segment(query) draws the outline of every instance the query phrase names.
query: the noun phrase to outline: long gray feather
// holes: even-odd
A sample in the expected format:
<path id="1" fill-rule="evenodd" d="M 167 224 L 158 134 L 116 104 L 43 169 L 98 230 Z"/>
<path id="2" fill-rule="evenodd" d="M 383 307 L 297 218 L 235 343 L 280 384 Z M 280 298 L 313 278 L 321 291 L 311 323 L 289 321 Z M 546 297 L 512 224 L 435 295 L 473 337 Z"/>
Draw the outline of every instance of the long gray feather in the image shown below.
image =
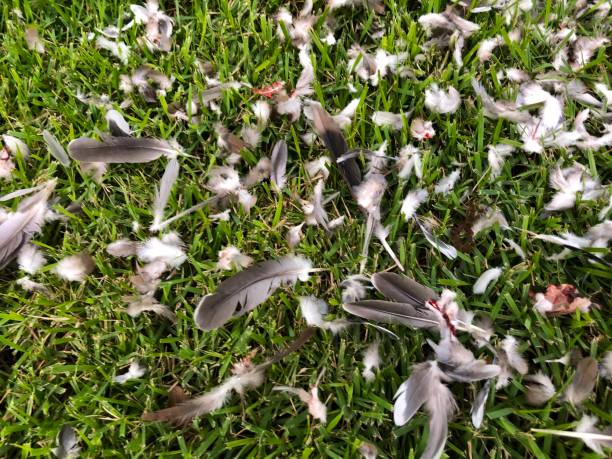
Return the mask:
<path id="1" fill-rule="evenodd" d="M 344 179 L 348 184 L 351 189 L 361 183 L 361 172 L 358 164 L 354 157 L 338 163 L 337 159 L 344 156 L 348 152 L 348 147 L 341 130 L 331 116 L 318 104 L 312 104 L 312 115 L 313 127 L 316 133 L 324 143 L 328 151 L 332 154 L 332 158 L 337 165 Z"/>
<path id="2" fill-rule="evenodd" d="M 120 137 L 107 136 L 103 141 L 99 141 L 86 137 L 81 137 L 70 142 L 68 149 L 72 158 L 82 162 L 121 163 L 144 163 L 152 161 L 163 155 L 167 155 L 171 156 L 176 154 L 176 150 L 169 142 L 162 140 L 146 138 Z"/>
<path id="3" fill-rule="evenodd" d="M 71 161 L 67 154 L 65 150 L 56 137 L 46 130 L 41 133 L 51 155 L 56 159 L 64 166 L 69 166 Z"/>
<path id="4" fill-rule="evenodd" d="M 153 213 L 154 219 L 150 229 L 153 231 L 159 230 L 159 227 L 163 220 L 164 214 L 164 210 L 167 204 L 173 187 L 178 177 L 180 166 L 178 160 L 175 158 L 171 158 L 168 162 L 158 188 L 156 191 L 155 199 L 153 209 Z"/>
<path id="5" fill-rule="evenodd" d="M 72 459 L 77 457 L 81 449 L 78 445 L 78 439 L 75 431 L 70 425 L 64 425 L 60 431 L 57 438 L 58 447 L 52 449 L 53 454 L 60 459 Z"/>
<path id="6" fill-rule="evenodd" d="M 429 433 L 427 445 L 420 457 L 420 459 L 437 459 L 442 455 L 448 434 L 448 427 L 449 413 L 443 409 L 450 409 L 443 406 L 430 412 L 429 425 Z"/>
<path id="7" fill-rule="evenodd" d="M 444 376 L 435 361 L 429 361 L 414 366 L 412 375 L 406 382 L 401 385 L 396 394 L 396 400 L 394 406 L 394 423 L 399 426 L 406 424 L 423 405 L 429 416 L 429 435 L 426 448 L 420 458 L 436 459 L 440 457 L 446 441 L 448 430 L 448 418 L 454 412 L 456 405 L 452 394 L 446 385 L 442 382 Z"/>
<path id="8" fill-rule="evenodd" d="M 34 195 L 27 198 L 22 201 L 17 208 L 16 212 L 9 215 L 0 225 L 0 269 L 4 268 L 11 261 L 16 257 L 19 249 L 31 239 L 33 235 L 39 231 L 44 221 L 44 217 L 47 207 L 47 201 L 51 193 L 55 186 L 55 181 L 48 181 L 44 188 Z"/>
<path id="9" fill-rule="evenodd" d="M 202 330 L 210 330 L 220 327 L 233 316 L 239 316 L 246 313 L 265 301 L 275 290 L 283 284 L 293 284 L 299 279 L 303 281 L 308 280 L 308 274 L 312 267 L 311 262 L 303 257 L 293 256 L 286 256 L 276 260 L 272 260 L 259 263 L 237 274 L 221 283 L 214 294 L 206 296 L 200 301 L 194 314 L 196 325 Z M 237 311 L 238 306 L 242 307 Z"/>
<path id="10" fill-rule="evenodd" d="M 424 307 L 426 300 L 438 300 L 439 296 L 430 288 L 425 286 L 406 276 L 388 272 L 382 272 L 373 274 L 371 281 L 373 286 L 382 294 L 392 300 L 403 303 L 409 303 L 416 307 Z"/>
<path id="11" fill-rule="evenodd" d="M 426 309 L 417 309 L 411 304 L 377 300 L 365 300 L 356 302 L 344 304 L 343 308 L 348 312 L 364 319 L 393 324 L 400 324 L 416 328 L 434 328 L 439 326 L 439 322 L 434 313 Z"/>
<path id="12" fill-rule="evenodd" d="M 288 150 L 286 142 L 283 140 L 279 140 L 274 147 L 271 156 L 270 178 L 278 190 L 282 190 L 286 181 L 286 170 L 288 155 Z"/>

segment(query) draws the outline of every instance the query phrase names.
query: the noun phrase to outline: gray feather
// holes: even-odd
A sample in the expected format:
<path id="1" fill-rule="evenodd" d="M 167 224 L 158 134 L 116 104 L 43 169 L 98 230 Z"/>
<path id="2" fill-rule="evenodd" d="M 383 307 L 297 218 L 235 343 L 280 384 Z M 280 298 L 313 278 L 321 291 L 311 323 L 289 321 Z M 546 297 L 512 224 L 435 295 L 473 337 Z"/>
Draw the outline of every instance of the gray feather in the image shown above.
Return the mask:
<path id="1" fill-rule="evenodd" d="M 358 164 L 354 157 L 338 163 L 337 159 L 344 156 L 348 152 L 348 147 L 341 130 L 330 115 L 318 104 L 312 104 L 312 113 L 313 127 L 316 133 L 321 139 L 330 153 L 332 153 L 332 158 L 337 165 L 344 179 L 348 184 L 351 189 L 361 183 L 361 172 Z"/>
<path id="2" fill-rule="evenodd" d="M 78 439 L 75 431 L 70 425 L 64 425 L 58 435 L 57 440 L 58 446 L 52 450 L 55 456 L 60 459 L 71 459 L 77 457 L 81 449 L 78 445 Z"/>
<path id="3" fill-rule="evenodd" d="M 55 181 L 49 181 L 43 189 L 34 195 L 23 200 L 17 208 L 16 212 L 9 214 L 5 220 L 0 225 L 0 269 L 4 268 L 11 261 L 16 257 L 19 249 L 33 237 L 33 235 L 39 231 L 44 221 L 44 217 L 47 207 L 47 201 L 51 193 L 55 186 Z"/>
<path id="4" fill-rule="evenodd" d="M 380 293 L 394 301 L 405 303 L 409 303 L 416 307 L 424 307 L 426 300 L 438 300 L 439 296 L 431 289 L 406 276 L 388 272 L 381 272 L 373 275 L 371 280 L 372 284 Z"/>
<path id="5" fill-rule="evenodd" d="M 429 435 L 427 445 L 421 457 L 431 459 L 440 457 L 446 441 L 448 430 L 448 418 L 454 412 L 456 405 L 452 394 L 446 385 L 442 383 L 443 374 L 438 367 L 437 362 L 429 361 L 414 366 L 412 375 L 406 382 L 401 385 L 396 395 L 396 400 L 394 406 L 394 421 L 396 425 L 403 425 L 409 421 L 420 407 L 424 407 L 429 416 Z"/>
<path id="6" fill-rule="evenodd" d="M 131 136 L 132 132 L 130 127 L 128 123 L 118 111 L 114 110 L 109 110 L 106 114 L 106 119 L 108 126 L 108 128 L 112 136 L 120 137 L 124 137 Z"/>
<path id="7" fill-rule="evenodd" d="M 103 141 L 98 141 L 94 139 L 83 137 L 71 141 L 68 147 L 71 156 L 76 160 L 83 162 L 124 163 L 144 163 L 152 161 L 163 155 L 172 155 L 177 152 L 168 141 L 146 138 L 120 137 L 107 136 Z"/>
<path id="8" fill-rule="evenodd" d="M 156 231 L 163 220 L 164 211 L 170 196 L 173 187 L 178 177 L 180 166 L 178 160 L 175 158 L 171 158 L 168 162 L 164 173 L 160 182 L 159 188 L 156 191 L 155 200 L 153 208 L 153 212 L 154 220 L 150 230 Z"/>
<path id="9" fill-rule="evenodd" d="M 417 309 L 411 304 L 377 300 L 365 300 L 352 303 L 344 304 L 343 308 L 348 312 L 364 319 L 393 324 L 400 324 L 416 328 L 434 328 L 440 325 L 434 313 L 426 309 Z"/>
<path id="10" fill-rule="evenodd" d="M 429 433 L 427 445 L 420 457 L 420 459 L 437 459 L 442 455 L 448 434 L 448 422 L 449 414 L 440 409 L 438 409 L 430 413 L 429 424 Z"/>
<path id="11" fill-rule="evenodd" d="M 565 399 L 574 405 L 579 405 L 590 396 L 595 386 L 598 373 L 597 361 L 591 357 L 586 357 L 577 364 L 575 373 L 571 384 L 567 389 L 565 395 Z"/>
<path id="12" fill-rule="evenodd" d="M 499 375 L 501 368 L 497 365 L 493 365 L 489 364 L 483 360 L 476 359 L 471 351 L 464 346 L 453 336 L 445 336 L 438 345 L 430 340 L 427 341 L 436 354 L 436 358 L 440 368 L 450 380 L 460 382 L 471 382 L 485 379 L 489 379 Z"/>
<path id="13" fill-rule="evenodd" d="M 413 366 L 413 370 L 411 376 L 398 389 L 395 395 L 394 416 L 394 421 L 396 425 L 401 426 L 408 422 L 416 413 L 426 401 L 429 393 L 429 380 L 432 362 L 425 362 Z"/>
<path id="14" fill-rule="evenodd" d="M 56 137 L 46 130 L 45 129 L 42 133 L 43 138 L 47 145 L 49 151 L 52 156 L 59 161 L 62 165 L 66 167 L 70 165 L 70 159 L 62 145 L 59 142 Z"/>
<path id="15" fill-rule="evenodd" d="M 486 404 L 489 394 L 492 379 L 488 379 L 483 386 L 476 396 L 471 409 L 471 417 L 473 426 L 477 429 L 481 427 L 484 416 Z"/>
<path id="16" fill-rule="evenodd" d="M 445 243 L 441 241 L 436 237 L 424 226 L 415 217 L 415 220 L 426 239 L 430 244 L 441 252 L 445 256 L 450 259 L 455 259 L 457 256 L 457 252 L 456 248 L 451 245 Z"/>
<path id="17" fill-rule="evenodd" d="M 202 330 L 210 330 L 220 327 L 233 316 L 239 316 L 246 313 L 265 301 L 275 290 L 283 284 L 294 284 L 298 279 L 307 280 L 309 271 L 313 268 L 309 260 L 296 256 L 286 256 L 277 260 L 266 261 L 255 265 L 222 282 L 215 293 L 204 297 L 199 303 L 194 314 L 196 325 Z"/>
<path id="18" fill-rule="evenodd" d="M 288 155 L 287 143 L 283 140 L 279 140 L 275 145 L 272 152 L 271 157 L 270 179 L 275 185 L 278 190 L 282 190 L 286 181 L 286 170 Z"/>

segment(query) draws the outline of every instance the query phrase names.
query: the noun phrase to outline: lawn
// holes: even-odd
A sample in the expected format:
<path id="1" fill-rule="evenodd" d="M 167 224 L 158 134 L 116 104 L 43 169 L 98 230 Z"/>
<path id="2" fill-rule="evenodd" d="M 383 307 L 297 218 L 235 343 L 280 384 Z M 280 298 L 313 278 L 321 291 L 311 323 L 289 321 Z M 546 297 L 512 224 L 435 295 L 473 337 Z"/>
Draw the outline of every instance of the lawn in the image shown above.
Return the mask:
<path id="1" fill-rule="evenodd" d="M 202 394 L 231 376 L 232 366 L 249 356 L 259 364 L 286 346 L 307 327 L 297 297 L 311 294 L 329 303 L 329 319 L 355 318 L 342 309 L 342 280 L 359 273 L 366 220 L 335 164 L 331 164 L 324 195 L 340 192 L 325 207 L 331 220 L 345 215 L 344 223 L 330 231 L 315 225 L 303 226 L 304 237 L 293 252 L 309 259 L 316 269 L 308 281 L 281 288 L 254 310 L 212 331 L 198 330 L 193 319 L 198 300 L 236 272 L 217 269 L 220 250 L 233 245 L 257 263 L 293 253 L 286 243 L 286 230 L 305 221 L 301 200 L 310 198 L 316 183 L 306 172 L 305 163 L 327 154 L 320 140 L 310 144 L 301 136 L 313 130 L 303 113 L 296 121 L 273 114 L 256 148 L 244 149 L 236 169 L 242 177 L 283 138 L 288 144 L 287 185 L 280 193 L 265 179 L 248 190 L 258 200 L 249 211 L 232 201 L 227 222 L 212 217 L 221 210 L 206 206 L 170 224 L 161 234 L 174 230 L 184 242 L 187 261 L 163 274 L 154 298 L 176 313 L 176 323 L 150 313 L 132 317 L 126 313 L 137 259 L 111 257 L 105 248 L 117 239 L 148 240 L 156 188 L 168 161 L 165 157 L 143 164 L 111 164 L 101 180 L 94 180 L 74 159 L 66 167 L 50 154 L 41 134 L 47 129 L 65 147 L 76 137 L 98 137 L 108 131 L 105 115 L 111 107 L 121 112 L 136 137 L 175 139 L 181 145 L 180 172 L 164 214 L 168 218 L 212 196 L 208 179 L 215 167 L 229 163 L 217 142 L 216 122 L 237 134 L 243 126 L 257 123 L 252 105 L 267 98 L 256 91 L 282 81 L 291 95 L 303 67 L 286 25 L 277 33 L 276 12 L 285 5 L 296 17 L 301 7 L 272 1 L 162 2 L 159 8 L 174 20 L 170 51 L 150 50 L 142 43 L 146 25 L 137 24 L 119 34 L 131 52 L 118 57 L 94 45 L 100 30 L 111 25 L 127 25 L 132 18 L 129 2 L 107 0 L 74 2 L 6 0 L 0 7 L 0 133 L 17 137 L 29 147 L 30 156 L 14 155 L 15 169 L 0 181 L 0 195 L 57 179 L 50 205 L 57 215 L 31 239 L 48 261 L 32 278 L 46 289 L 28 293 L 15 282 L 24 275 L 14 261 L 0 272 L 0 457 L 51 457 L 59 430 L 67 423 L 77 431 L 82 457 L 358 457 L 361 443 L 375 444 L 381 457 L 419 457 L 427 443 L 428 417 L 421 411 L 404 426 L 393 425 L 393 396 L 415 364 L 431 358 L 432 332 L 388 325 L 397 338 L 368 325 L 354 325 L 336 335 L 320 329 L 304 346 L 267 370 L 265 384 L 241 396 L 231 395 L 225 406 L 182 427 L 141 420 L 141 414 L 167 407 L 169 389 L 178 385 L 190 396 Z M 421 148 L 422 177 L 399 178 L 393 161 L 388 162 L 388 186 L 382 200 L 382 223 L 389 228 L 389 242 L 409 276 L 437 291 L 452 289 L 462 308 L 491 316 L 495 332 L 493 346 L 509 335 L 515 337 L 532 373 L 549 374 L 557 393 L 540 408 L 526 404 L 524 376 L 515 375 L 507 387 L 491 390 L 482 427 L 473 428 L 469 408 L 483 383 L 449 383 L 459 408 L 450 420 L 445 455 L 460 458 L 511 457 L 598 457 L 581 440 L 534 433 L 533 429 L 573 430 L 584 413 L 598 417 L 601 426 L 612 424 L 611 380 L 600 376 L 592 395 L 578 407 L 563 400 L 564 389 L 573 381 L 574 367 L 553 362 L 575 348 L 600 361 L 610 349 L 610 254 L 607 246 L 574 252 L 562 260 L 549 259 L 563 248 L 533 236 L 572 232 L 579 236 L 611 216 L 606 193 L 611 192 L 612 164 L 609 145 L 581 148 L 546 145 L 541 153 L 526 152 L 515 122 L 487 117 L 471 81 L 477 78 L 495 100 L 515 100 L 521 84 L 502 78 L 503 69 L 518 68 L 534 78 L 554 71 L 561 82 L 549 91 L 559 98 L 567 130 L 582 109 L 592 108 L 586 126 L 593 137 L 603 136 L 611 115 L 606 102 L 598 108 L 567 94 L 567 81 L 581 80 L 595 99 L 604 100 L 594 84 L 610 85 L 610 48 L 602 44 L 585 65 L 555 70 L 555 59 L 569 39 L 552 46 L 546 31 L 573 30 L 582 37 L 610 37 L 610 18 L 597 18 L 599 1 L 580 15 L 574 1 L 536 3 L 530 11 L 511 8 L 464 14 L 481 28 L 464 40 L 462 67 L 453 59 L 453 49 L 420 48 L 429 39 L 418 17 L 446 10 L 446 2 L 385 1 L 382 15 L 360 5 L 331 11 L 316 0 L 308 56 L 314 67 L 313 99 L 334 115 L 356 98 L 360 99 L 353 121 L 344 131 L 349 147 L 376 150 L 387 141 L 386 155 L 395 158 L 408 143 Z M 576 161 L 602 185 L 600 195 L 558 211 L 544 209 L 555 193 L 548 180 L 555 166 L 569 167 Z M 560 316 L 542 315 L 534 308 L 532 294 L 566 282 L 599 307 Z M 355 42 L 373 54 L 379 47 L 404 61 L 375 84 L 360 79 L 347 64 Z M 446 257 L 429 244 L 414 221 L 401 216 L 402 200 L 417 187 L 430 192 L 416 214 L 439 238 L 460 250 L 455 260 Z M 124 93 L 121 79 L 147 63 L 172 80 L 171 87 L 147 100 L 140 92 Z M 309 389 L 324 368 L 318 394 L 327 407 L 327 423 L 315 420 L 298 398 L 271 389 L 278 384 Z M 82 252 L 92 254 L 96 268 L 81 282 L 64 281 L 53 272 L 60 259 Z M 457 89 L 462 103 L 454 113 L 435 113 L 425 105 L 425 91 L 432 83 Z M 212 78 L 249 84 L 223 91 L 215 106 L 185 110 L 185 121 L 174 113 L 211 85 Z M 399 270 L 377 239 L 373 238 L 363 274 Z M 382 362 L 371 383 L 362 377 L 364 350 L 379 339 Z M 502 212 L 509 226 L 496 224 L 471 237 L 471 225 L 490 208 Z M 494 178 L 487 147 L 499 144 L 515 146 Z M 481 294 L 474 294 L 471 287 L 485 270 L 502 267 L 501 277 Z M 420 117 L 433 123 L 435 137 L 420 141 L 411 137 L 411 122 Z M 398 130 L 371 121 L 376 111 L 405 113 Z M 502 43 L 485 63 L 478 60 L 479 43 L 500 34 Z M 147 373 L 122 385 L 112 381 L 137 360 Z M 434 193 L 435 185 L 458 168 L 461 175 L 448 194 Z M 42 53 L 26 46 L 26 29 L 34 25 L 45 48 Z M 24 196 L 0 203 L 14 211 Z M 335 45 L 325 40 L 331 15 Z M 491 352 L 470 346 L 477 355 L 491 361 Z M 522 259 L 506 240 L 514 241 L 526 254 Z M 522 33 L 517 42 L 507 35 L 519 26 Z M 357 162 L 364 171 L 369 159 L 360 155 Z M 372 288 L 366 297 L 381 298 Z"/>

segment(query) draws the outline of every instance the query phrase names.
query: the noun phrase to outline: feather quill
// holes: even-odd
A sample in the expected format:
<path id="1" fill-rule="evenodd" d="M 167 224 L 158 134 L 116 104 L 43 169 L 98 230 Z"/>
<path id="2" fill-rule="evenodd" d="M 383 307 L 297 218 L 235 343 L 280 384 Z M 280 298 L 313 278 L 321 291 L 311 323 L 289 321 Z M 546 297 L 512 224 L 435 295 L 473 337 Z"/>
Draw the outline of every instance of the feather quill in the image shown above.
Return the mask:
<path id="1" fill-rule="evenodd" d="M 41 133 L 51 155 L 56 159 L 64 166 L 70 166 L 70 159 L 62 145 L 59 142 L 56 137 L 52 135 L 49 131 L 45 130 Z"/>
<path id="2" fill-rule="evenodd" d="M 159 188 L 156 191 L 155 199 L 153 209 L 153 213 L 154 217 L 153 222 L 150 228 L 151 231 L 158 231 L 163 220 L 164 214 L 164 210 L 167 204 L 173 187 L 178 177 L 180 166 L 178 160 L 175 158 L 171 158 L 168 162 L 164 173 L 160 182 Z"/>
<path id="3" fill-rule="evenodd" d="M 341 157 L 347 153 L 348 147 L 341 130 L 330 115 L 318 104 L 312 104 L 312 121 L 314 130 L 324 143 L 327 149 L 331 154 L 339 169 L 344 179 L 348 184 L 351 190 L 361 183 L 361 172 L 358 164 L 355 158 L 350 158 L 338 164 L 337 159 Z"/>
<path id="4" fill-rule="evenodd" d="M 47 210 L 47 201 L 56 184 L 55 179 L 46 183 L 44 187 L 34 195 L 27 198 L 22 201 L 17 208 L 16 212 L 9 214 L 5 220 L 0 224 L 0 269 L 3 268 L 17 256 L 19 249 L 31 239 L 35 233 L 39 232 L 44 220 L 44 216 Z"/>
<path id="5" fill-rule="evenodd" d="M 531 429 L 532 432 L 535 432 L 560 436 L 580 439 L 591 449 L 601 455 L 604 454 L 602 447 L 612 448 L 612 426 L 608 426 L 604 431 L 599 430 L 596 426 L 598 419 L 593 416 L 589 416 L 585 414 L 577 426 L 575 431 L 567 431 L 551 429 Z"/>
<path id="6" fill-rule="evenodd" d="M 286 171 L 288 155 L 287 143 L 283 140 L 279 140 L 274 147 L 271 156 L 270 179 L 278 191 L 282 190 L 286 181 Z"/>
<path id="7" fill-rule="evenodd" d="M 71 141 L 68 147 L 69 152 L 73 159 L 83 162 L 122 163 L 144 163 L 152 161 L 163 155 L 174 157 L 177 153 L 177 148 L 167 141 L 147 138 L 119 137 L 108 136 L 101 141 L 86 137 L 81 137 Z"/>
<path id="8" fill-rule="evenodd" d="M 214 294 L 205 296 L 199 303 L 194 314 L 196 325 L 203 330 L 212 330 L 221 326 L 233 316 L 243 315 L 265 301 L 273 292 L 283 284 L 295 284 L 298 280 L 307 281 L 312 267 L 311 262 L 303 257 L 293 256 L 286 256 L 276 260 L 272 260 L 259 263 L 237 274 L 221 283 Z"/>

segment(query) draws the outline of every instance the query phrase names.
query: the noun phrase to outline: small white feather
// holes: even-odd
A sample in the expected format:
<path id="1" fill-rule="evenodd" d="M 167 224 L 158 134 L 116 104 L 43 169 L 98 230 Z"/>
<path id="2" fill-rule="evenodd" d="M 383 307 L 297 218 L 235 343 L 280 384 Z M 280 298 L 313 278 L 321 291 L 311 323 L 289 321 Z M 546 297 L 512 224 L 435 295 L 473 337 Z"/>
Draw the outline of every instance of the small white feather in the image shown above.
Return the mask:
<path id="1" fill-rule="evenodd" d="M 331 162 L 328 156 L 323 156 L 314 160 L 306 162 L 304 165 L 305 170 L 310 178 L 313 179 L 319 175 L 325 180 L 329 177 L 329 169 Z"/>
<path id="2" fill-rule="evenodd" d="M 375 378 L 375 373 L 371 370 L 380 368 L 381 360 L 379 350 L 379 342 L 372 342 L 364 352 L 363 362 L 364 368 L 362 374 L 366 381 L 372 382 Z"/>
<path id="3" fill-rule="evenodd" d="M 287 243 L 290 249 L 294 249 L 300 242 L 303 237 L 302 228 L 305 223 L 300 224 L 295 226 L 290 227 L 287 233 L 286 237 Z"/>
<path id="4" fill-rule="evenodd" d="M 46 259 L 38 247 L 32 244 L 25 244 L 19 251 L 17 259 L 20 269 L 25 272 L 32 275 L 38 272 L 42 266 L 46 264 Z"/>
<path id="5" fill-rule="evenodd" d="M 113 256 L 118 257 L 126 257 L 136 255 L 138 250 L 139 243 L 128 239 L 120 239 L 108 245 L 106 249 L 107 253 Z"/>
<path id="6" fill-rule="evenodd" d="M 93 258 L 89 255 L 84 253 L 79 254 L 67 257 L 59 261 L 53 270 L 53 272 L 61 278 L 68 281 L 83 282 L 86 276 L 94 270 L 95 266 Z"/>
<path id="7" fill-rule="evenodd" d="M 343 289 L 342 292 L 342 299 L 343 303 L 351 303 L 365 298 L 366 294 L 366 288 L 363 283 L 369 281 L 369 279 L 362 275 L 358 274 L 349 276 L 344 280 L 342 281 L 341 285 Z"/>
<path id="8" fill-rule="evenodd" d="M 169 233 L 160 238 L 150 238 L 138 247 L 137 255 L 140 260 L 146 262 L 161 261 L 171 267 L 177 267 L 184 263 L 187 257 L 184 251 L 184 245 L 177 233 Z"/>
<path id="9" fill-rule="evenodd" d="M 556 389 L 549 376 L 545 375 L 541 372 L 538 372 L 533 375 L 529 375 L 525 379 L 533 383 L 526 384 L 526 396 L 528 404 L 535 406 L 541 406 L 553 397 L 556 391 Z"/>
<path id="10" fill-rule="evenodd" d="M 130 49 L 124 42 L 120 41 L 114 41 L 110 40 L 103 36 L 98 36 L 95 42 L 96 48 L 105 50 L 109 51 L 112 55 L 116 57 L 125 65 L 127 64 L 129 59 L 130 53 Z"/>
<path id="11" fill-rule="evenodd" d="M 425 121 L 420 118 L 416 118 L 411 122 L 410 129 L 411 136 L 417 140 L 421 141 L 426 140 L 433 138 L 435 134 L 435 130 L 431 121 Z"/>
<path id="12" fill-rule="evenodd" d="M 488 209 L 486 213 L 477 219 L 474 223 L 471 228 L 473 237 L 481 232 L 492 227 L 497 223 L 501 229 L 506 230 L 510 228 L 507 220 L 502 212 L 498 210 Z"/>
<path id="13" fill-rule="evenodd" d="M 592 450 L 601 455 L 605 454 L 602 447 L 612 448 L 612 435 L 610 435 L 610 430 L 609 426 L 606 432 L 608 439 L 604 440 L 592 438 L 586 435 L 582 436 L 582 441 Z M 584 414 L 575 430 L 577 433 L 586 434 L 605 434 L 601 431 L 596 427 L 598 421 L 597 417 Z"/>
<path id="14" fill-rule="evenodd" d="M 499 144 L 495 145 L 488 145 L 488 161 L 491 168 L 491 177 L 493 178 L 498 177 L 501 172 L 502 167 L 506 157 L 510 156 L 516 149 L 512 146 L 504 144 Z"/>
<path id="15" fill-rule="evenodd" d="M 506 336 L 501 344 L 502 349 L 505 351 L 508 362 L 510 366 L 516 370 L 519 374 L 524 375 L 528 372 L 528 363 L 520 353 L 518 349 L 518 343 L 513 336 Z"/>
<path id="16" fill-rule="evenodd" d="M 495 281 L 501 276 L 502 272 L 502 268 L 491 268 L 482 273 L 473 286 L 473 292 L 476 294 L 484 294 L 487 288 L 490 283 Z"/>
<path id="17" fill-rule="evenodd" d="M 271 108 L 269 103 L 264 100 L 259 100 L 252 105 L 252 109 L 254 114 L 256 118 L 260 129 L 268 125 L 269 120 L 271 112 Z"/>
<path id="18" fill-rule="evenodd" d="M 37 282 L 31 280 L 27 275 L 23 277 L 16 280 L 16 284 L 20 286 L 23 290 L 28 291 L 35 291 L 44 292 L 47 290 L 45 286 Z"/>
<path id="19" fill-rule="evenodd" d="M 411 191 L 407 194 L 402 203 L 401 212 L 406 220 L 409 220 L 413 217 L 420 206 L 422 204 L 427 200 L 428 196 L 428 192 L 424 189 L 418 189 Z"/>
<path id="20" fill-rule="evenodd" d="M 609 379 L 612 380 L 612 351 L 608 351 L 605 355 L 600 364 L 600 375 Z"/>
<path id="21" fill-rule="evenodd" d="M 315 327 L 328 330 L 335 334 L 347 327 L 350 323 L 345 320 L 339 319 L 331 321 L 326 321 L 323 317 L 328 313 L 328 306 L 326 302 L 313 296 L 303 297 L 299 297 L 299 302 L 302 315 L 309 326 Z"/>
<path id="22" fill-rule="evenodd" d="M 480 62 L 483 63 L 490 59 L 495 49 L 503 44 L 503 37 L 500 35 L 494 36 L 496 37 L 486 39 L 481 41 L 479 47 L 477 54 Z"/>
<path id="23" fill-rule="evenodd" d="M 150 311 L 169 320 L 173 323 L 176 321 L 176 314 L 166 305 L 158 303 L 153 297 L 145 295 L 133 300 L 128 304 L 127 313 L 132 317 L 138 317 L 144 312 Z"/>
<path id="24" fill-rule="evenodd" d="M 431 112 L 443 114 L 456 112 L 460 105 L 461 99 L 459 92 L 453 87 L 450 85 L 446 91 L 442 89 L 436 84 L 434 82 L 425 92 L 425 105 Z"/>
<path id="25" fill-rule="evenodd" d="M 113 381 L 120 384 L 123 384 L 128 381 L 133 379 L 137 379 L 143 376 L 146 372 L 146 368 L 142 366 L 137 362 L 132 362 L 127 372 L 123 374 L 114 377 Z"/>
<path id="26" fill-rule="evenodd" d="M 515 252 L 520 258 L 524 260 L 526 259 L 526 255 L 524 251 L 521 247 L 521 246 L 512 240 L 507 238 L 504 238 L 504 240 Z"/>
<path id="27" fill-rule="evenodd" d="M 11 135 L 3 134 L 2 138 L 5 148 L 14 156 L 20 153 L 24 159 L 28 157 L 30 153 L 30 151 L 26 144 L 21 140 Z"/>
<path id="28" fill-rule="evenodd" d="M 372 116 L 372 121 L 375 125 L 385 127 L 389 127 L 395 130 L 401 130 L 403 126 L 404 115 L 390 112 L 380 111 L 375 111 Z"/>
<path id="29" fill-rule="evenodd" d="M 406 180 L 410 177 L 413 171 L 418 179 L 422 179 L 423 169 L 420 151 L 419 149 L 411 145 L 407 145 L 401 149 L 399 153 L 399 158 L 397 162 L 398 174 L 399 178 Z"/>
<path id="30" fill-rule="evenodd" d="M 252 258 L 241 253 L 239 249 L 234 246 L 229 246 L 219 251 L 218 255 L 219 259 L 217 263 L 217 269 L 222 270 L 229 270 L 245 268 L 249 266 L 254 262 Z"/>
<path id="31" fill-rule="evenodd" d="M 171 158 L 168 162 L 156 193 L 153 209 L 153 222 L 150 228 L 151 231 L 158 231 L 163 220 L 165 207 L 166 207 L 173 187 L 178 177 L 180 166 L 178 160 L 175 158 Z"/>
<path id="32" fill-rule="evenodd" d="M 461 173 L 460 169 L 456 169 L 450 174 L 442 179 L 436 184 L 434 188 L 434 192 L 438 194 L 448 195 L 453 189 L 456 183 L 459 178 Z"/>

